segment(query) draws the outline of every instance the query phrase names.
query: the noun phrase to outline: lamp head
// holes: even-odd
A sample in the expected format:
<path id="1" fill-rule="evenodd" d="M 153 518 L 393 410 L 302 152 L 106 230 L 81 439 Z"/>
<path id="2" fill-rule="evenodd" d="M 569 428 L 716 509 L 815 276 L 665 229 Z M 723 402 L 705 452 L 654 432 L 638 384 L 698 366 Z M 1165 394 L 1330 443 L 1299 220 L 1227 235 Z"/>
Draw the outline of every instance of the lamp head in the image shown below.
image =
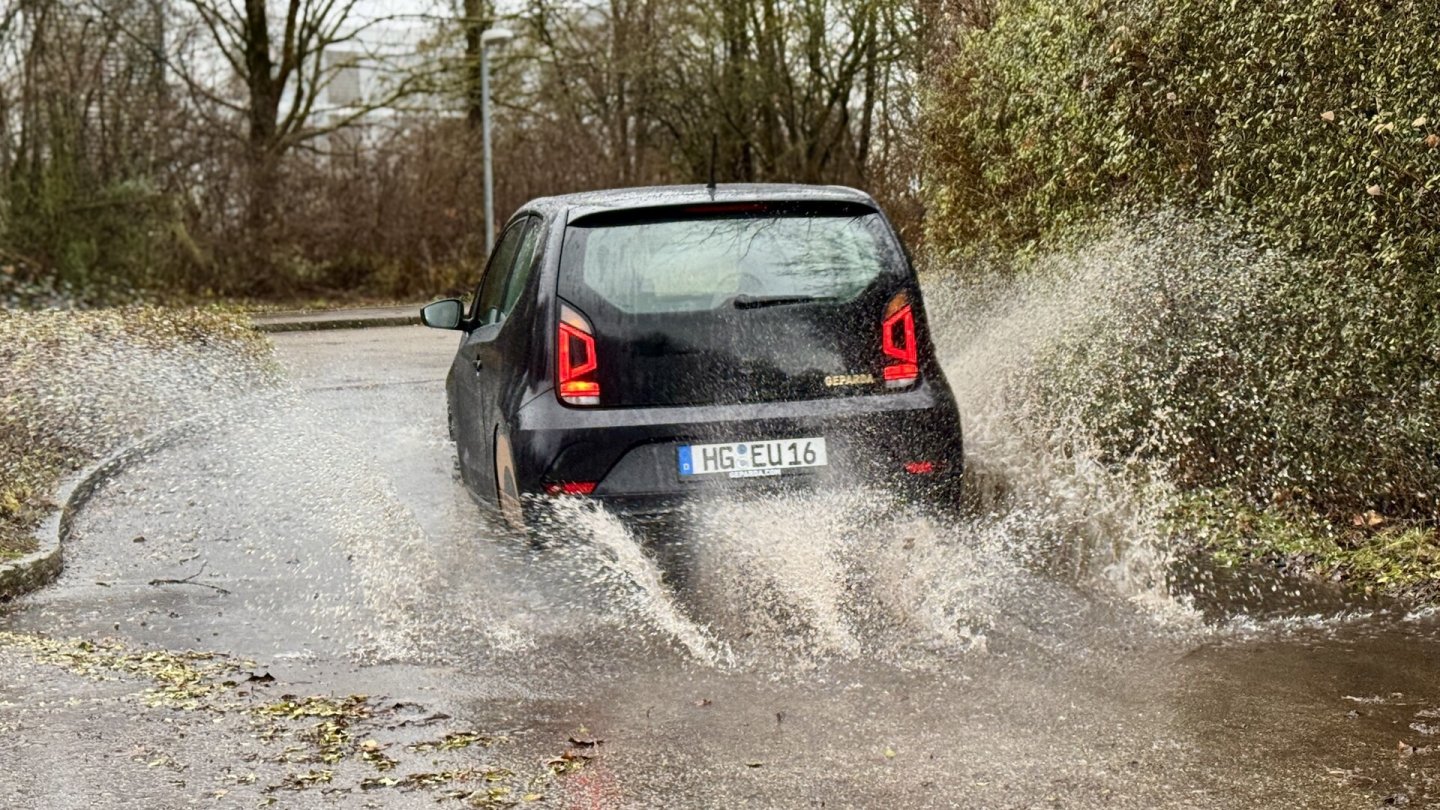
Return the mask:
<path id="1" fill-rule="evenodd" d="M 485 45 L 501 44 L 509 41 L 514 38 L 514 33 L 507 28 L 493 28 L 487 29 L 481 33 L 481 42 Z"/>

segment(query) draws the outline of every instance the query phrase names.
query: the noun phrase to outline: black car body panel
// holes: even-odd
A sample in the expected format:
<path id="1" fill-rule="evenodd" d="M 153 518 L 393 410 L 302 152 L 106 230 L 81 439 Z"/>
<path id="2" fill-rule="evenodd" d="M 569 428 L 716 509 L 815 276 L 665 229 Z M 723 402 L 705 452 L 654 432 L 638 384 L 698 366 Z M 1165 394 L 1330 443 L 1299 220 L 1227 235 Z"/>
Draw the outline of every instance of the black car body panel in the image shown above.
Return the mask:
<path id="1" fill-rule="evenodd" d="M 697 496 L 893 479 L 949 489 L 964 472 L 959 412 L 934 354 L 915 273 L 884 215 L 868 196 L 852 189 L 806 186 L 730 185 L 617 190 L 535 200 L 516 212 L 503 232 L 461 328 L 462 336 L 446 387 L 464 480 L 482 502 L 505 504 L 505 493 L 541 498 L 569 483 L 580 482 L 589 496 L 627 514 L 662 511 Z M 844 217 L 851 232 L 873 235 L 879 269 L 834 300 L 741 294 L 726 302 L 680 311 L 647 311 L 641 298 L 607 299 L 575 284 L 581 229 L 624 225 L 727 218 L 725 205 L 768 224 L 782 217 Z M 676 461 L 681 446 L 811 438 L 825 438 L 828 465 L 771 471 L 766 477 L 681 476 Z M 602 393 L 587 405 L 564 401 L 557 385 L 563 331 L 555 326 L 578 313 L 593 342 L 572 349 L 581 362 L 601 358 L 589 377 Z M 918 380 L 896 389 L 883 380 L 880 314 L 904 302 Z M 629 244 L 668 237 L 664 230 L 633 234 Z M 737 271 L 748 285 L 766 285 L 763 272 Z"/>

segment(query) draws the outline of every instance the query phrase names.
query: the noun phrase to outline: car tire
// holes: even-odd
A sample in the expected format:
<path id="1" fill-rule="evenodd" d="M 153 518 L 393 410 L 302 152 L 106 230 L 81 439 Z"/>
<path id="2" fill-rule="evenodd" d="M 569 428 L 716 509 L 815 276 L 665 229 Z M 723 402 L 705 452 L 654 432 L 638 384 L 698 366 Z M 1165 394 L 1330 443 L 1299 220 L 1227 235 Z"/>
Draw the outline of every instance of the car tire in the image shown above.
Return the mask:
<path id="1" fill-rule="evenodd" d="M 497 428 L 495 436 L 495 459 L 496 503 L 502 520 L 511 531 L 524 532 L 528 529 L 526 512 L 516 477 L 512 451 L 508 438 Z"/>

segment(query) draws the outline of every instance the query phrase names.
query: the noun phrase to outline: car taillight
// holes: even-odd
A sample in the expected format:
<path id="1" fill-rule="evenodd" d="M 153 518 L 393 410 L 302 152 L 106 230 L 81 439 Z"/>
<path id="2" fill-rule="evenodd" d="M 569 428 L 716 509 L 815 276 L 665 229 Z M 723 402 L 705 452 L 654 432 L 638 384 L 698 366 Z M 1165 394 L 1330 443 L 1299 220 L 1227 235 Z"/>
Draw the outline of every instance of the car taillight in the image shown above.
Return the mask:
<path id="1" fill-rule="evenodd" d="M 890 388 L 900 388 L 914 384 L 919 377 L 917 344 L 915 330 L 914 312 L 906 293 L 902 291 L 893 298 L 886 307 L 882 324 L 881 344 L 887 362 L 882 372 L 885 385 Z"/>
<path id="2" fill-rule="evenodd" d="M 592 329 L 587 319 L 572 307 L 562 304 L 557 337 L 557 380 L 559 397 L 563 402 L 573 405 L 598 405 L 600 401 L 600 383 L 594 379 L 598 366 L 595 341 Z"/>

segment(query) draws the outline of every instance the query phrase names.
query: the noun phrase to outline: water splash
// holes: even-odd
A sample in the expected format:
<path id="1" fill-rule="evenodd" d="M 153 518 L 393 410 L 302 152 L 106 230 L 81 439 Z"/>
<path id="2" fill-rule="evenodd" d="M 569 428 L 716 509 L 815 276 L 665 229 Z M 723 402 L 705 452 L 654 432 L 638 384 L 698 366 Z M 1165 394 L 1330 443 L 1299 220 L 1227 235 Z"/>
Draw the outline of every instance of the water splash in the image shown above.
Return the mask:
<path id="1" fill-rule="evenodd" d="M 1105 322 L 1124 330 L 1127 316 L 1105 305 L 1109 299 L 1094 282 L 1124 274 L 1124 258 L 1102 251 L 1101 255 L 1081 255 L 1051 271 L 972 284 L 953 278 L 932 280 L 926 290 L 931 323 L 943 367 L 960 404 L 964 420 L 971 507 L 998 516 L 1026 515 L 1025 555 L 1055 573 L 1075 581 L 1102 580 L 1122 594 L 1153 603 L 1166 603 L 1165 576 L 1171 551 L 1156 528 L 1171 491 L 1162 476 L 1136 475 L 1134 467 L 1106 462 L 1081 415 L 1088 402 L 1076 397 L 1057 410 L 1054 402 L 1036 395 L 1043 359 Z"/>
<path id="2" fill-rule="evenodd" d="M 590 503 L 576 500 L 558 502 L 549 518 L 551 527 L 546 532 L 552 541 L 564 544 L 570 549 L 572 562 L 598 572 L 592 580 L 625 601 L 633 615 L 642 617 L 661 633 L 679 643 L 696 660 L 711 667 L 734 664 L 734 655 L 725 643 L 716 639 L 708 629 L 687 617 L 675 597 L 655 559 L 644 551 L 634 532 L 614 516 Z"/>
<path id="3" fill-rule="evenodd" d="M 1199 614 L 1165 587 L 1172 554 L 1158 523 L 1173 493 L 1165 469 L 1108 454 L 1092 433 L 1086 390 L 1095 362 L 1056 365 L 1055 358 L 1114 352 L 1154 314 L 1144 306 L 1160 260 L 1179 245 L 1136 231 L 1043 259 L 1032 275 L 977 282 L 932 277 L 925 280 L 930 327 L 965 420 L 969 495 L 962 511 L 929 512 L 900 494 L 852 481 L 832 492 L 700 502 L 690 511 L 684 535 L 648 544 L 642 533 L 578 501 L 563 502 L 547 547 L 536 551 L 495 528 L 492 515 L 475 508 L 454 478 L 440 383 L 351 391 L 299 388 L 313 368 L 296 375 L 297 387 L 247 415 L 232 404 L 216 410 L 228 417 L 212 439 L 183 453 L 206 457 L 204 472 L 178 482 L 154 470 L 158 499 L 185 499 L 213 512 L 187 518 L 238 541 L 211 549 L 211 571 L 225 571 L 226 553 L 260 559 L 249 595 L 285 626 L 284 644 L 308 644 L 320 638 L 364 661 L 464 662 L 466 656 L 517 656 L 574 646 L 656 644 L 703 666 L 804 669 L 835 661 L 879 661 L 906 668 L 1022 647 L 1084 649 L 1102 632 L 1191 631 Z M 194 379 L 219 374 L 220 355 L 193 360 L 145 349 L 114 357 L 118 378 L 168 405 L 162 413 L 213 408 L 231 389 L 191 400 Z M 123 387 L 87 404 L 84 421 L 122 432 L 159 419 L 149 412 L 128 419 Z M 81 380 L 84 341 L 76 339 L 68 373 Z M 328 600 L 296 607 L 311 586 Z M 441 377 L 449 348 L 437 345 L 434 359 Z M 174 534 L 188 530 L 176 516 Z M 1076 378 L 1054 379 L 1065 368 Z"/>

